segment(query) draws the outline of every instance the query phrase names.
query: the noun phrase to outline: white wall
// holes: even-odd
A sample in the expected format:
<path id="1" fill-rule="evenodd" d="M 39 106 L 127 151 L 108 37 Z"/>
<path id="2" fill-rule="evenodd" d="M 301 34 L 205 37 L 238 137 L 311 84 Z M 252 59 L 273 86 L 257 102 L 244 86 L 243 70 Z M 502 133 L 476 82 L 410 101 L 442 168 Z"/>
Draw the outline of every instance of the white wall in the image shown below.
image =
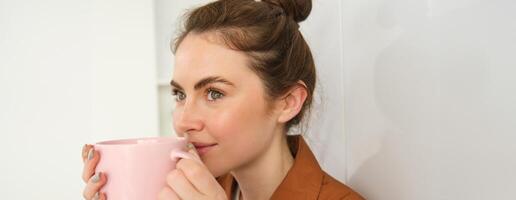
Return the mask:
<path id="1" fill-rule="evenodd" d="M 341 1 L 322 0 L 314 2 L 314 8 L 308 20 L 301 25 L 303 33 L 309 42 L 315 57 L 319 79 L 317 94 L 320 99 L 308 130 L 311 144 L 321 165 L 332 175 L 356 189 L 368 199 L 394 200 L 512 199 L 511 191 L 516 185 L 516 146 L 512 144 L 516 139 L 516 103 L 516 70 L 513 55 L 516 50 L 516 24 L 512 22 L 516 3 L 511 1 L 411 0 L 349 0 Z"/>
<path id="2" fill-rule="evenodd" d="M 82 145 L 100 140 L 113 138 L 158 135 L 155 39 L 153 1 L 149 0 L 129 1 L 67 1 L 63 0 L 43 1 L 8 1 L 0 0 L 0 133 L 3 141 L 0 148 L 1 165 L 0 193 L 2 199 L 20 200 L 35 199 L 82 199 L 83 184 L 81 179 L 82 163 L 80 156 Z"/>
<path id="3" fill-rule="evenodd" d="M 342 0 L 342 24 L 344 83 L 345 129 L 348 148 L 347 182 L 365 195 L 368 199 L 417 200 L 449 200 L 514 199 L 513 191 L 516 186 L 516 134 L 516 104 L 516 72 L 514 56 L 516 45 L 515 1 L 493 1 L 481 0 L 473 1 L 451 0 Z"/>

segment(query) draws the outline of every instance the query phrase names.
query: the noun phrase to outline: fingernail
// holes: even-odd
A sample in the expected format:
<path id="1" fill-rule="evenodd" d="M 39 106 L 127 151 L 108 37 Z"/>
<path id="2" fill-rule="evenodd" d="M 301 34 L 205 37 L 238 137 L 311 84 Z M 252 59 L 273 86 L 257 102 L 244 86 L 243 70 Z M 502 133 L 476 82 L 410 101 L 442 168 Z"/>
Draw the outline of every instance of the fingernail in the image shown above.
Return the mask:
<path id="1" fill-rule="evenodd" d="M 88 160 L 92 160 L 94 155 L 94 150 L 95 149 L 91 148 L 88 153 L 88 157 L 87 155 Z"/>
<path id="2" fill-rule="evenodd" d="M 99 200 L 99 192 L 96 192 L 93 198 L 93 200 Z"/>
<path id="3" fill-rule="evenodd" d="M 193 144 L 192 143 L 188 143 L 187 146 L 188 149 L 194 149 L 195 148 Z"/>
<path id="4" fill-rule="evenodd" d="M 100 180 L 100 178 L 101 172 L 99 172 L 95 174 L 92 178 L 92 182 L 94 183 L 98 183 Z"/>

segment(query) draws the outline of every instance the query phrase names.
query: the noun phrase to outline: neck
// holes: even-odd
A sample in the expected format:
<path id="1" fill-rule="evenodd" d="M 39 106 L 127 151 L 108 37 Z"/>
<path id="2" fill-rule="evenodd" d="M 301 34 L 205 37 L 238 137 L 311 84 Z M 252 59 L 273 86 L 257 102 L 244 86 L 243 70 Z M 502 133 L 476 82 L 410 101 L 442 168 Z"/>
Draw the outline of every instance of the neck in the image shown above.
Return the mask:
<path id="1" fill-rule="evenodd" d="M 285 134 L 274 134 L 278 136 L 273 139 L 271 146 L 256 159 L 252 162 L 240 168 L 233 170 L 231 173 L 237 181 L 244 200 L 261 200 L 270 199 L 275 190 L 280 184 L 292 166 L 294 161 L 294 159 L 289 149 Z"/>

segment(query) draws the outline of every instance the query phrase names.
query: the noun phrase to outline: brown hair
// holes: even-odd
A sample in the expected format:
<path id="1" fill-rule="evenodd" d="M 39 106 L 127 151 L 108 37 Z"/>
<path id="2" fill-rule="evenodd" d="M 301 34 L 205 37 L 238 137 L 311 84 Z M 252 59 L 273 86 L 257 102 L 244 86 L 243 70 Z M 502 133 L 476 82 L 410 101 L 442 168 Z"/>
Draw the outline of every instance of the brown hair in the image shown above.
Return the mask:
<path id="1" fill-rule="evenodd" d="M 269 99 L 274 99 L 283 95 L 300 81 L 305 84 L 308 95 L 300 112 L 286 124 L 285 129 L 289 130 L 291 126 L 298 124 L 302 119 L 305 112 L 310 109 L 316 82 L 316 73 L 314 61 L 309 47 L 299 30 L 298 23 L 305 20 L 311 12 L 312 4 L 311 0 L 265 0 L 261 1 L 249 0 L 218 0 L 193 10 L 187 13 L 183 28 L 176 40 L 172 49 L 174 53 L 183 39 L 190 33 L 202 33 L 211 32 L 216 34 L 217 38 L 221 39 L 229 48 L 245 52 L 251 59 L 250 66 L 263 81 Z"/>

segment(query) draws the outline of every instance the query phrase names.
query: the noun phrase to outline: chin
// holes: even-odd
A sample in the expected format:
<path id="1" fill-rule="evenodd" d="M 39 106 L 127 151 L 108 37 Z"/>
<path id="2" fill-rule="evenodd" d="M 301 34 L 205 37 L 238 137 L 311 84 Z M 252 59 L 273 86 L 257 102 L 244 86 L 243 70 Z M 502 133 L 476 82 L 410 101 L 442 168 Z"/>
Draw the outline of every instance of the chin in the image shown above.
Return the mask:
<path id="1" fill-rule="evenodd" d="M 218 177 L 225 174 L 229 173 L 230 169 L 227 167 L 227 163 L 220 157 L 214 156 L 210 155 L 212 156 L 207 156 L 201 157 L 201 158 L 203 162 L 210 172 L 214 177 Z"/>
<path id="2" fill-rule="evenodd" d="M 230 170 L 228 169 L 223 169 L 220 165 L 216 166 L 215 166 L 208 164 L 206 165 L 211 174 L 215 177 L 218 177 L 226 174 L 229 173 Z"/>

